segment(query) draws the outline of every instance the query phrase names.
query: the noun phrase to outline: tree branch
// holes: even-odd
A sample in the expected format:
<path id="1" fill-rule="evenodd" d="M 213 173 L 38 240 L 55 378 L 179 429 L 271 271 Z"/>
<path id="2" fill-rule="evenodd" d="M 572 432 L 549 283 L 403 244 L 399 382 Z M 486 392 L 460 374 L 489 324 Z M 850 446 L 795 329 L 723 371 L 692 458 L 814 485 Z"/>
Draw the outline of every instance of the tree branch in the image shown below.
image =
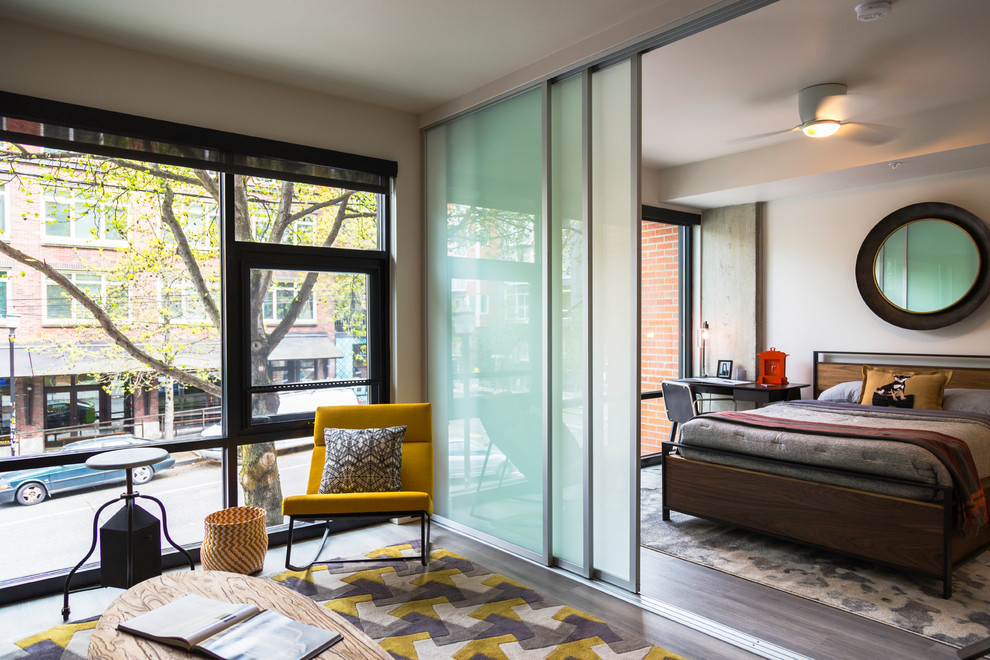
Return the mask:
<path id="1" fill-rule="evenodd" d="M 318 272 L 309 272 L 304 279 L 299 292 L 287 309 L 285 314 L 276 327 L 269 335 L 267 339 L 266 351 L 269 351 L 281 341 L 295 323 L 305 303 L 309 298 L 319 276 Z M 335 241 L 345 218 L 346 204 L 341 204 L 338 208 L 333 227 L 324 241 L 323 247 L 331 247 Z"/>
<path id="2" fill-rule="evenodd" d="M 211 321 L 217 329 L 221 329 L 221 315 L 210 292 L 199 265 L 192 253 L 188 240 L 181 226 L 176 219 L 173 211 L 174 193 L 170 185 L 165 185 L 161 209 L 161 216 L 163 221 L 174 236 L 176 243 L 176 252 L 182 260 L 189 273 L 190 278 L 199 297 Z"/>
<path id="3" fill-rule="evenodd" d="M 106 312 L 93 300 L 67 278 L 47 263 L 39 261 L 15 248 L 5 241 L 0 241 L 0 253 L 4 254 L 24 265 L 41 273 L 64 289 L 72 297 L 90 312 L 111 340 L 128 354 L 143 364 L 163 374 L 168 375 L 183 383 L 200 389 L 215 396 L 222 396 L 221 388 L 217 385 L 167 364 L 143 351 L 126 336 L 116 325 Z"/>

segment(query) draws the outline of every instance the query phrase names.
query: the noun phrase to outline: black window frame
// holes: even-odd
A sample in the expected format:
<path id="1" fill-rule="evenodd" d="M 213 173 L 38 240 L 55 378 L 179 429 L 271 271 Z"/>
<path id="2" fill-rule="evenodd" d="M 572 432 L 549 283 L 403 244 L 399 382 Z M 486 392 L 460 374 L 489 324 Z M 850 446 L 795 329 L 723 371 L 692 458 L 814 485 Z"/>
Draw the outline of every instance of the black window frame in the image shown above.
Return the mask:
<path id="1" fill-rule="evenodd" d="M 693 228 L 701 225 L 701 212 L 695 213 L 645 205 L 641 205 L 641 221 L 678 226 L 678 257 L 679 261 L 678 276 L 678 317 L 679 353 L 678 368 L 679 378 L 692 374 L 693 364 L 692 336 L 693 320 Z M 660 464 L 660 452 L 649 454 L 640 456 L 640 466 L 645 467 Z M 657 393 L 642 393 L 641 402 L 658 397 Z"/>
<path id="2" fill-rule="evenodd" d="M 248 324 L 231 321 L 243 318 L 249 303 L 243 275 L 253 268 L 289 266 L 291 270 L 368 273 L 369 277 L 368 351 L 373 370 L 360 384 L 368 387 L 369 403 L 387 403 L 391 392 L 390 373 L 391 222 L 397 165 L 395 161 L 205 128 L 33 97 L 0 90 L 0 140 L 167 164 L 211 169 L 220 173 L 221 187 L 222 356 L 224 427 L 223 437 L 166 443 L 169 451 L 177 452 L 221 446 L 229 458 L 241 443 L 270 441 L 312 433 L 313 419 L 251 425 L 244 415 L 249 394 L 245 349 L 250 343 Z M 379 250 L 359 250 L 236 241 L 234 235 L 233 177 L 239 174 L 378 193 Z M 0 587 L 0 601 L 9 602 L 60 591 L 67 569 Z M 98 451 L 61 455 L 53 454 L 0 458 L 0 475 L 7 471 L 83 462 Z M 227 460 L 223 476 L 224 507 L 237 504 L 236 461 Z M 73 581 L 74 588 L 99 583 L 99 569 L 78 571 Z M 163 568 L 180 563 L 181 555 L 172 553 L 163 556 Z M 269 533 L 273 542 L 284 542 L 285 531 Z M 30 126 L 37 132 L 25 132 L 25 126 Z"/>

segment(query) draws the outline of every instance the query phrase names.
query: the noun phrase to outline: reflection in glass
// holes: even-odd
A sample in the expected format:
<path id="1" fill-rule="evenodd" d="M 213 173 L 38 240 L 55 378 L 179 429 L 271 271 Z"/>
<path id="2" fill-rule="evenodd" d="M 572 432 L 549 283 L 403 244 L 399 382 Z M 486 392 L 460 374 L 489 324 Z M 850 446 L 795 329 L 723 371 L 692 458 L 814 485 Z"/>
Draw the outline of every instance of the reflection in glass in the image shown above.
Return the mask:
<path id="1" fill-rule="evenodd" d="M 937 312 L 955 304 L 970 291 L 979 273 L 980 261 L 975 243 L 966 231 L 954 223 L 937 219 L 926 219 L 912 222 L 899 228 L 888 237 L 878 251 L 874 267 L 877 286 L 890 303 L 904 310 L 919 313 Z"/>
<path id="2" fill-rule="evenodd" d="M 426 136 L 430 174 L 428 201 L 431 242 L 431 278 L 442 304 L 432 321 L 446 327 L 433 333 L 446 338 L 446 345 L 436 345 L 437 359 L 446 363 L 448 369 L 432 374 L 431 388 L 445 401 L 446 419 L 439 422 L 445 431 L 434 443 L 447 461 L 441 468 L 445 492 L 437 493 L 438 514 L 533 552 L 543 551 L 543 312 L 541 91 L 536 89 L 431 130 Z"/>

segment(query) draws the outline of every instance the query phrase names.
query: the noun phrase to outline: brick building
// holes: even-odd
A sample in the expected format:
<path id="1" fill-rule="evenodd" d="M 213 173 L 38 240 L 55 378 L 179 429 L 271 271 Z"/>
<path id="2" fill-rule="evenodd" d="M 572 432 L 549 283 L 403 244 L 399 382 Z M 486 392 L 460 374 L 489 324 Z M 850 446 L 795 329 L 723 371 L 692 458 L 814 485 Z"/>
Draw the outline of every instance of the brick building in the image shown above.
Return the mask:
<path id="1" fill-rule="evenodd" d="M 203 293 L 192 284 L 195 269 L 212 296 L 219 297 L 220 263 L 216 203 L 181 172 L 169 174 L 178 181 L 168 189 L 167 211 L 181 231 L 173 231 L 165 220 L 165 193 L 153 188 L 154 181 L 117 168 L 111 160 L 3 143 L 0 176 L 0 229 L 7 250 L 0 254 L 0 329 L 8 327 L 8 349 L 0 351 L 2 414 L 0 453 L 31 454 L 57 448 L 76 438 L 126 432 L 151 439 L 196 433 L 220 418 L 218 388 L 196 387 L 168 378 L 122 349 L 123 343 L 215 386 L 221 377 L 218 317 L 209 315 Z M 322 275 L 301 307 L 289 332 L 268 354 L 265 378 L 274 384 L 360 376 L 364 357 L 364 338 L 330 313 L 337 286 Z M 270 271 L 259 276 L 269 285 L 259 303 L 265 329 L 276 327 L 298 295 L 305 273 Z M 284 241 L 302 240 L 318 219 L 303 218 Z M 75 286 L 99 308 L 92 310 L 66 290 Z M 128 341 L 118 341 L 107 332 L 101 313 Z M 182 259 L 178 236 L 182 234 L 194 263 Z M 9 400 L 13 373 L 14 406 Z"/>

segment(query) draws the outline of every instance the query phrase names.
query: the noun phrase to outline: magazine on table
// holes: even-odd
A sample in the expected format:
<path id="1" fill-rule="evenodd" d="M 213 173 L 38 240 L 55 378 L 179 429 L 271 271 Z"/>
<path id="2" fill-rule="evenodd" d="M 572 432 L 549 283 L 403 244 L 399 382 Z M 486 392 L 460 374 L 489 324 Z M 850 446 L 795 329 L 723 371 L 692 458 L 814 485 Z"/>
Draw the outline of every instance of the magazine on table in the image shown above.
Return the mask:
<path id="1" fill-rule="evenodd" d="M 225 660 L 303 660 L 313 657 L 343 638 L 341 634 L 297 621 L 274 611 L 247 604 L 229 603 L 191 594 L 119 624 L 118 629 L 156 641 Z"/>

